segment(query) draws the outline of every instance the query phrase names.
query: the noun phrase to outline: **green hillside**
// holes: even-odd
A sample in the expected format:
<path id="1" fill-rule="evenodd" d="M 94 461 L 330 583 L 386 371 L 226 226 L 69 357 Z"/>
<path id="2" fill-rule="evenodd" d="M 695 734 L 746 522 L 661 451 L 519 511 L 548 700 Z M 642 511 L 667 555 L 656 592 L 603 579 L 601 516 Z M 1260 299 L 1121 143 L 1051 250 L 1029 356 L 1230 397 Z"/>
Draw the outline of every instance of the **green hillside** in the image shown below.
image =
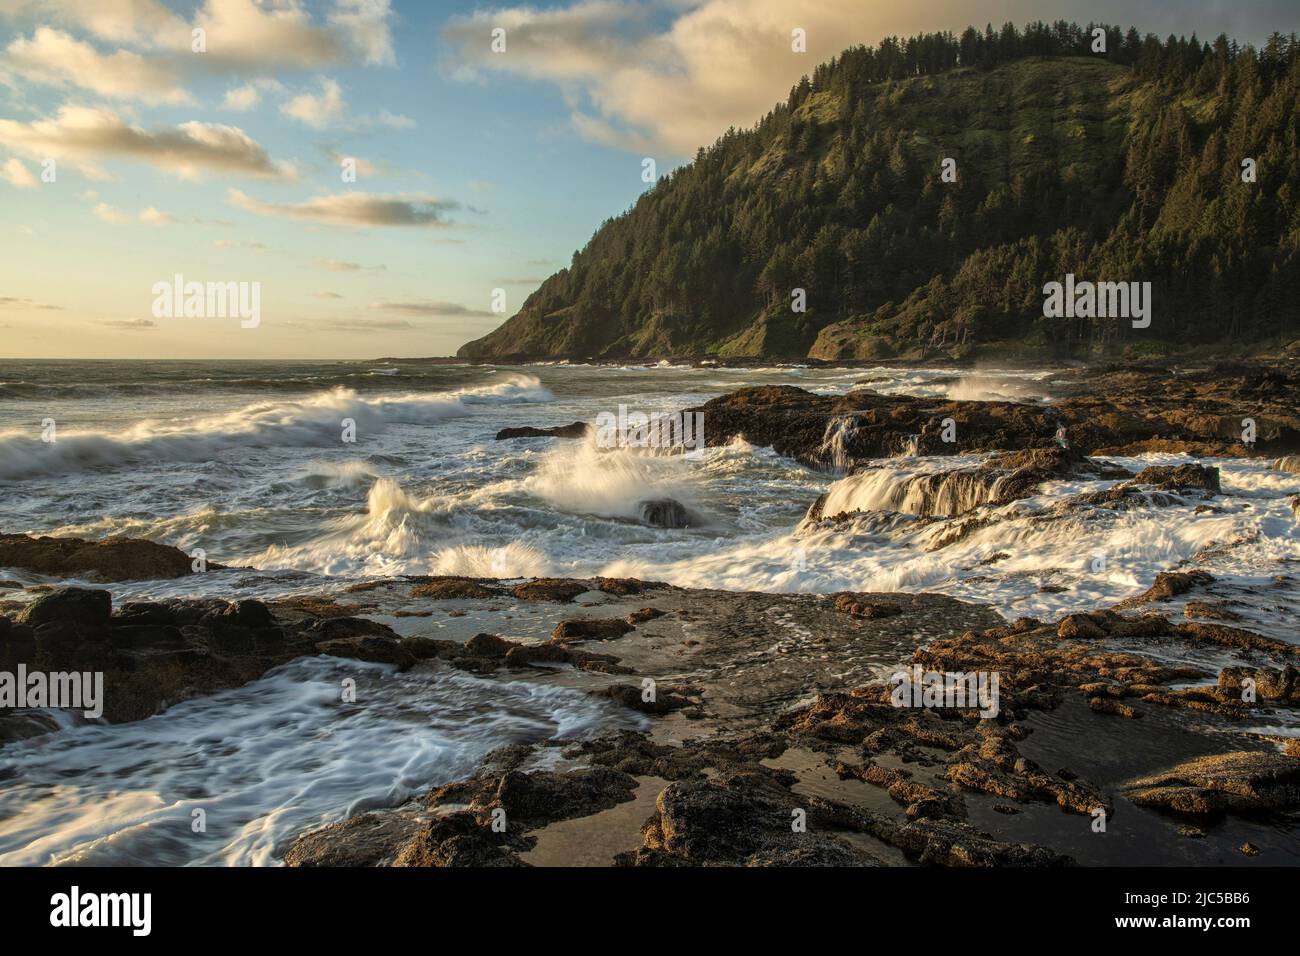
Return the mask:
<path id="1" fill-rule="evenodd" d="M 847 51 L 813 73 L 751 131 L 730 131 L 690 164 L 665 177 L 625 214 L 603 224 L 568 268 L 549 278 L 501 328 L 461 349 L 461 357 L 654 357 L 690 355 L 841 358 L 970 354 L 981 350 L 1078 354 L 1108 350 L 1155 354 L 1175 345 L 1277 343 L 1296 337 L 1300 276 L 1300 43 L 1277 35 L 1259 53 L 1221 38 L 1211 44 L 1108 30 L 1107 55 L 1089 54 L 1090 27 L 1034 24 L 1021 31 L 932 35 Z M 1151 281 L 1155 300 L 1152 327 L 1139 331 L 1116 319 L 1045 319 L 1042 286 L 1067 274 L 1098 281 Z M 1242 182 L 1241 159 L 1257 161 L 1258 181 Z M 956 182 L 940 181 L 943 158 L 956 159 Z M 795 288 L 806 290 L 806 312 L 791 309 Z"/>

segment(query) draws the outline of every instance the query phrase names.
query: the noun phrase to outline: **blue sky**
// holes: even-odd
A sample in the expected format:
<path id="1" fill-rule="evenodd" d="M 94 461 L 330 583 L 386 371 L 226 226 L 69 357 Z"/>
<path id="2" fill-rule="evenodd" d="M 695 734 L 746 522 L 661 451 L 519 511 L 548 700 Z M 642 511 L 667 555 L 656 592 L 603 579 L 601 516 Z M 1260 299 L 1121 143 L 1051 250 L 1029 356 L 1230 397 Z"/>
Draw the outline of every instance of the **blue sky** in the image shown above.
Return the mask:
<path id="1" fill-rule="evenodd" d="M 916 0 L 905 5 L 843 0 L 668 0 L 640 3 L 605 0 L 517 5 L 369 0 L 0 0 L 0 356 L 306 358 L 444 355 L 498 325 L 606 219 L 626 209 L 643 189 L 642 158 L 654 157 L 661 176 L 730 125 L 748 125 L 785 94 L 798 76 L 853 42 L 877 42 L 883 35 L 1031 18 L 1105 20 L 1156 32 L 1230 33 L 1245 42 L 1300 28 L 1296 3 L 1250 0 L 1229 3 Z M 260 283 L 260 316 L 255 329 L 229 317 L 160 317 L 153 286 L 180 273 L 186 281 Z M 791 53 L 788 34 L 794 25 L 808 30 L 808 53 Z M 341 178 L 343 158 L 356 159 L 356 182 Z M 492 52 L 492 29 L 504 29 L 505 51 Z M 505 314 L 491 312 L 496 289 L 505 290 Z M 54 159 L 54 182 L 39 178 L 48 159 Z M 193 51 L 195 28 L 203 30 L 203 52 Z"/>

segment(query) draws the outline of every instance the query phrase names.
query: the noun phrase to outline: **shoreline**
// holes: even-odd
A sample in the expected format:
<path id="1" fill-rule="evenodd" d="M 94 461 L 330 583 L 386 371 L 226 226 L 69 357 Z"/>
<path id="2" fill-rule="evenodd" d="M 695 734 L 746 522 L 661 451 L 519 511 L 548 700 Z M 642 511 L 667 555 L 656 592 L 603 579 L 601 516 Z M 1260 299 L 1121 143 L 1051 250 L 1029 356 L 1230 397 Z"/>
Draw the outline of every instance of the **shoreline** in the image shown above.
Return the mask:
<path id="1" fill-rule="evenodd" d="M 1271 864 L 1300 862 L 1300 646 L 1278 638 L 1287 616 L 1261 624 L 1250 605 L 1284 606 L 1297 585 L 1288 568 L 1248 587 L 1217 581 L 1193 560 L 1157 574 L 1146 592 L 1045 620 L 1003 617 L 988 604 L 931 593 L 786 593 L 697 589 L 629 578 L 488 578 L 416 575 L 337 582 L 291 598 L 240 599 L 239 570 L 210 563 L 228 593 L 113 605 L 118 583 L 196 574 L 180 550 L 140 539 L 90 540 L 0 535 L 0 563 L 51 579 L 24 589 L 35 601 L 0 600 L 0 672 L 17 666 L 104 671 L 108 719 L 129 722 L 252 681 L 301 658 L 322 655 L 430 674 L 454 671 L 587 695 L 650 724 L 577 741 L 504 742 L 467 776 L 419 780 L 420 796 L 302 833 L 276 851 L 291 865 L 734 865 L 942 865 Z M 958 520 L 953 541 L 981 526 L 978 509 L 1031 497 L 1048 483 L 1067 478 L 1078 490 L 1049 507 L 1110 513 L 1179 505 L 1214 512 L 1220 472 L 1195 458 L 1244 456 L 1290 472 L 1300 468 L 1299 373 L 1254 365 L 1235 375 L 1128 365 L 1063 373 L 1051 404 L 882 394 L 864 386 L 836 396 L 785 386 L 742 387 L 699 405 L 710 445 L 740 437 L 813 467 L 868 479 L 880 458 L 985 453 L 981 463 L 900 477 L 912 521 Z M 913 665 L 937 674 L 995 674 L 1002 703 L 994 716 L 953 704 L 894 707 L 888 677 Z M 868 514 L 827 495 L 809 503 L 804 523 L 819 529 L 848 528 Z M 0 746 L 59 729 L 41 715 L 0 713 Z M 1194 462 L 1131 470 L 1105 459 L 1149 452 L 1187 454 Z M 1241 441 L 1241 418 L 1253 420 L 1255 442 Z M 943 438 L 943 421 L 955 423 L 955 442 Z"/>
<path id="2" fill-rule="evenodd" d="M 420 797 L 301 833 L 283 852 L 289 865 L 512 865 L 559 860 L 565 846 L 582 847 L 581 860 L 593 865 L 827 864 L 1047 865 L 1121 863 L 1271 864 L 1300 862 L 1300 738 L 1260 732 L 1258 725 L 1300 718 L 1300 647 L 1231 626 L 1176 622 L 1158 611 L 1208 583 L 1185 572 L 1165 577 L 1125 610 L 1068 615 L 1055 624 L 1023 619 L 1008 623 L 990 609 L 934 594 L 776 594 L 695 590 L 632 580 L 405 578 L 365 582 L 330 594 L 268 602 L 164 602 L 178 616 L 203 605 L 210 645 L 198 655 L 194 630 L 185 631 L 185 650 L 172 645 L 162 626 L 142 635 L 139 606 L 126 605 L 109 624 L 105 651 L 133 665 L 106 681 L 109 713 L 142 716 L 118 705 L 178 667 L 189 679 L 219 674 L 235 687 L 301 655 L 322 653 L 409 668 L 461 670 L 486 679 L 524 680 L 601 697 L 650 719 L 650 729 L 498 748 L 465 780 L 428 780 Z M 995 671 L 1000 674 L 1000 713 L 988 719 L 969 707 L 895 707 L 881 676 L 911 665 L 942 672 Z M 442 639 L 401 635 L 402 623 L 443 617 L 457 629 Z M 283 636 L 275 650 L 238 644 L 254 619 Z M 38 600 L 49 611 L 94 592 L 58 588 Z M 35 662 L 46 666 L 75 659 L 50 657 L 42 631 Z M 1254 703 L 1239 700 L 1246 677 L 1259 691 Z M 1154 857 L 1147 836 L 1173 836 Z M 6 665 L 17 627 L 6 619 Z M 805 831 L 789 829 L 794 811 L 804 811 Z M 1091 829 L 1099 810 L 1107 814 L 1104 834 Z M 71 654 L 84 666 L 85 644 Z"/>

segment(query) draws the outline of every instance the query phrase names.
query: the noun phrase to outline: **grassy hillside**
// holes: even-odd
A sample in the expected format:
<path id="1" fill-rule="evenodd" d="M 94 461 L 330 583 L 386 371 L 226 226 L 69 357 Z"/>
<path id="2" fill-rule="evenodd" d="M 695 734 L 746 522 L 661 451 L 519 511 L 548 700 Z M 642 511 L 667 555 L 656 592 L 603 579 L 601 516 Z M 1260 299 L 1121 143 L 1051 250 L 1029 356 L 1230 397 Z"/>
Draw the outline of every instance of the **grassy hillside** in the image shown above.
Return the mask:
<path id="1" fill-rule="evenodd" d="M 820 68 L 751 131 L 733 131 L 643 195 L 629 212 L 604 224 L 568 267 L 550 278 L 503 327 L 460 350 L 465 357 L 650 357 L 684 355 L 845 358 L 963 354 L 985 349 L 1056 353 L 1122 349 L 1150 354 L 1177 345 L 1277 342 L 1294 337 L 1300 278 L 1300 45 L 1282 38 L 1261 54 L 1219 42 L 1137 40 L 1114 31 L 1110 57 L 1075 55 L 1070 25 L 1057 25 L 1061 38 L 1054 56 L 1032 55 L 1053 42 L 1031 32 L 956 38 L 933 34 L 918 55 L 908 46 L 853 49 Z M 1140 332 L 1117 320 L 1043 319 L 1042 285 L 1071 272 L 1084 279 L 1153 282 L 1156 314 L 1151 328 Z M 1241 182 L 1241 158 L 1257 159 L 1258 182 Z M 940 181 L 945 156 L 957 160 L 957 182 Z M 806 312 L 792 310 L 793 289 L 805 290 Z"/>

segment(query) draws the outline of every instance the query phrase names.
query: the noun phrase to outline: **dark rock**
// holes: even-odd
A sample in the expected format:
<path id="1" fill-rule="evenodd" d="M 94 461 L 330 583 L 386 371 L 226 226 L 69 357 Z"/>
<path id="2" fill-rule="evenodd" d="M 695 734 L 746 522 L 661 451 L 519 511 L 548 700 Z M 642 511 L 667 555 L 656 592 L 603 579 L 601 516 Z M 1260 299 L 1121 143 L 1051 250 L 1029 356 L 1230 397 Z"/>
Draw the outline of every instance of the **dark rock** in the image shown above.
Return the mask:
<path id="1" fill-rule="evenodd" d="M 153 602 L 127 602 L 116 609 L 112 623 L 114 627 L 141 625 L 157 625 L 164 626 L 178 623 L 174 609 L 164 604 Z"/>
<path id="2" fill-rule="evenodd" d="M 479 599 L 491 597 L 495 592 L 472 579 L 456 577 L 444 577 L 421 582 L 411 588 L 411 596 L 440 600 L 459 599 Z"/>
<path id="3" fill-rule="evenodd" d="M 512 769 L 501 776 L 494 799 L 488 807 L 503 807 L 511 824 L 533 827 L 559 820 L 588 815 L 632 799 L 638 785 L 634 777 L 608 767 L 591 767 L 564 773 L 544 771 L 524 772 Z"/>
<path id="4" fill-rule="evenodd" d="M 902 614 L 902 609 L 900 605 L 888 602 L 874 601 L 862 599 L 860 595 L 849 593 L 842 593 L 835 597 L 834 605 L 837 610 L 844 612 L 853 617 L 867 619 L 878 619 L 896 616 Z"/>
<path id="5" fill-rule="evenodd" d="M 1152 586 L 1144 593 L 1136 597 L 1128 599 L 1120 603 L 1119 607 L 1128 607 L 1158 601 L 1167 600 L 1195 589 L 1214 583 L 1215 578 L 1207 572 L 1196 570 L 1184 572 L 1159 572 Z"/>
<path id="6" fill-rule="evenodd" d="M 439 817 L 417 832 L 398 852 L 393 865 L 400 867 L 476 867 L 521 866 L 525 865 L 518 855 L 519 842 L 508 829 L 503 833 L 493 832 L 490 819 L 482 819 L 473 812 L 463 811 Z"/>
<path id="7" fill-rule="evenodd" d="M 562 602 L 568 602 L 578 595 L 592 589 L 587 583 L 570 579 L 539 578 L 513 586 L 511 593 L 519 600 L 542 600 Z"/>
<path id="8" fill-rule="evenodd" d="M 620 637 L 635 628 L 623 619 L 603 619 L 586 618 L 560 621 L 552 631 L 551 640 L 558 643 L 592 640 L 610 640 Z"/>
<path id="9" fill-rule="evenodd" d="M 227 603 L 219 610 L 210 613 L 201 618 L 199 623 L 214 628 L 231 626 L 254 629 L 268 627 L 274 624 L 274 619 L 269 609 L 261 601 L 246 599 Z"/>
<path id="10" fill-rule="evenodd" d="M 797 832 L 793 825 L 801 808 L 798 797 L 759 778 L 738 776 L 721 781 L 678 781 L 665 788 L 656 799 L 656 813 L 643 827 L 644 848 L 626 860 L 634 865 L 662 865 L 665 861 L 656 857 L 655 852 L 687 864 L 739 865 L 863 866 L 880 865 L 873 857 L 809 823 L 805 831 Z"/>
<path id="11" fill-rule="evenodd" d="M 640 518 L 643 523 L 657 527 L 670 529 L 687 528 L 700 525 L 702 521 L 676 499 L 665 498 L 641 501 L 638 505 Z"/>
<path id="12" fill-rule="evenodd" d="M 112 612 L 112 598 L 110 592 L 76 587 L 60 587 L 38 598 L 18 613 L 17 623 L 34 627 L 53 622 L 65 622 L 91 628 L 105 628 L 109 626 Z"/>
<path id="13" fill-rule="evenodd" d="M 72 538 L 34 537 L 23 534 L 0 534 L 0 567 L 20 568 L 39 574 L 57 578 L 86 577 L 103 581 L 116 581 L 177 578 L 193 573 L 192 559 L 181 550 L 142 539 L 112 538 L 94 542 Z M 210 570 L 222 569 L 220 564 L 208 563 Z"/>
<path id="14" fill-rule="evenodd" d="M 584 437 L 588 430 L 588 426 L 582 422 L 578 421 L 571 424 L 547 428 L 538 428 L 530 426 L 504 428 L 497 432 L 495 440 L 502 440 L 516 438 L 545 437 L 553 437 L 574 439 Z"/>
<path id="15" fill-rule="evenodd" d="M 1127 797 L 1139 806 L 1192 815 L 1215 815 L 1225 812 L 1243 813 L 1294 809 L 1300 806 L 1300 759 L 1283 753 L 1260 751 L 1243 751 L 1197 758 L 1177 765 L 1166 771 L 1131 781 L 1126 788 Z"/>
<path id="16" fill-rule="evenodd" d="M 1181 464 L 1176 466 L 1151 466 L 1140 471 L 1134 480 L 1138 483 L 1153 485 L 1160 489 L 1175 491 L 1186 489 L 1199 489 L 1218 494 L 1220 490 L 1220 476 L 1218 468 L 1193 464 Z"/>
<path id="17" fill-rule="evenodd" d="M 284 854 L 284 863 L 291 867 L 367 867 L 379 865 L 392 857 L 397 846 L 411 840 L 420 829 L 420 824 L 412 818 L 398 813 L 384 812 L 362 814 L 306 834 L 297 839 Z"/>
<path id="18" fill-rule="evenodd" d="M 363 636 L 334 638 L 318 642 L 315 648 L 321 653 L 337 657 L 347 658 L 376 663 L 393 664 L 404 669 L 415 663 L 415 658 L 396 636 L 364 635 Z"/>
<path id="19" fill-rule="evenodd" d="M 504 658 L 511 649 L 518 646 L 517 642 L 513 642 L 492 634 L 479 633 L 465 643 L 464 648 L 466 652 L 472 655 L 494 658 Z"/>
<path id="20" fill-rule="evenodd" d="M 185 636 L 178 627 L 166 625 L 143 624 L 139 625 L 114 626 L 110 634 L 110 640 L 114 647 L 139 648 L 154 646 L 178 646 L 186 643 Z"/>

